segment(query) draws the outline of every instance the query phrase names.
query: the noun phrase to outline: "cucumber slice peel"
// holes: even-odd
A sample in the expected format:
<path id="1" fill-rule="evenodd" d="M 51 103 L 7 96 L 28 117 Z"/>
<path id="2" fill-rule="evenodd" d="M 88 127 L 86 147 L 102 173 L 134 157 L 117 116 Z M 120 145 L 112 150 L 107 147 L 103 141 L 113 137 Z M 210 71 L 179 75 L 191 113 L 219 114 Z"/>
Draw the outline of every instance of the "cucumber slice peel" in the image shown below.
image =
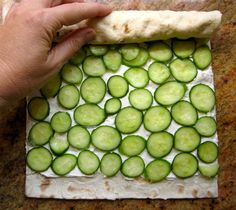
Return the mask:
<path id="1" fill-rule="evenodd" d="M 150 57 L 154 59 L 155 60 L 162 62 L 169 62 L 167 61 L 171 60 L 172 56 L 173 56 L 172 51 L 168 44 L 162 42 L 158 42 L 153 44 L 149 47 L 149 53 Z"/>
<path id="2" fill-rule="evenodd" d="M 66 112 L 60 112 L 60 111 L 56 113 L 52 116 L 51 121 L 51 126 L 53 129 L 54 130 L 59 133 L 63 133 L 69 130 L 70 127 L 72 122 L 70 115 Z"/>
<path id="3" fill-rule="evenodd" d="M 148 58 L 149 57 L 147 52 L 146 49 L 142 48 L 140 48 L 139 52 L 137 56 L 137 57 L 132 60 L 128 61 L 128 60 L 123 59 L 123 64 L 130 67 L 138 67 L 142 66 L 147 62 Z"/>
<path id="4" fill-rule="evenodd" d="M 138 55 L 140 51 L 139 47 L 135 44 L 125 44 L 127 45 L 123 45 L 120 50 L 120 51 L 122 55 L 125 60 L 130 61 L 136 58 Z"/>
<path id="5" fill-rule="evenodd" d="M 197 154 L 200 160 L 206 163 L 211 163 L 215 161 L 217 159 L 218 155 L 218 149 L 217 145 L 214 142 L 208 141 L 205 142 L 199 145 L 197 152 Z"/>
<path id="6" fill-rule="evenodd" d="M 111 95 L 116 98 L 120 98 L 124 97 L 127 93 L 129 88 L 128 85 L 127 81 L 122 77 L 117 75 L 118 76 L 113 76 L 109 78 L 107 85 L 108 86 L 108 90 L 110 94 Z"/>
<path id="7" fill-rule="evenodd" d="M 197 130 L 200 135 L 205 137 L 209 137 L 214 135 L 216 131 L 216 122 L 214 118 L 209 116 L 206 116 L 199 118 L 196 124 L 195 125 L 196 130 Z"/>
<path id="8" fill-rule="evenodd" d="M 158 62 L 154 62 L 149 66 L 148 70 L 148 74 L 151 81 L 157 84 L 161 84 L 165 82 L 170 76 L 170 71 L 168 67 L 163 63 Z"/>
<path id="9" fill-rule="evenodd" d="M 181 40 L 175 39 L 174 41 L 173 39 L 172 47 L 174 52 L 176 56 L 182 58 L 186 58 L 192 55 L 195 49 L 195 41 L 193 39 Z"/>
<path id="10" fill-rule="evenodd" d="M 76 66 L 68 63 L 64 65 L 61 71 L 61 74 L 62 78 L 66 83 L 79 85 L 81 82 L 83 78 L 83 76 L 82 72 L 79 67 Z"/>
<path id="11" fill-rule="evenodd" d="M 196 49 L 194 53 L 193 54 L 193 58 L 194 62 L 199 69 L 203 70 L 207 68 L 210 64 L 212 60 L 212 56 L 211 51 L 207 45 L 203 45 Z"/>
<path id="12" fill-rule="evenodd" d="M 61 85 L 61 79 L 59 74 L 57 74 L 47 82 L 40 90 L 41 94 L 45 97 L 48 98 L 55 97 L 59 90 Z"/>
<path id="13" fill-rule="evenodd" d="M 109 50 L 103 57 L 103 59 L 104 63 L 107 68 L 108 69 L 115 72 L 116 71 L 120 68 L 122 61 L 122 57 L 120 53 L 118 51 L 114 50 Z"/>
<path id="14" fill-rule="evenodd" d="M 200 163 L 198 167 L 199 169 L 199 171 L 201 174 L 202 175 L 209 178 L 213 178 L 218 174 L 219 168 L 219 164 L 217 163 L 208 164 Z"/>
<path id="15" fill-rule="evenodd" d="M 85 74 L 87 74 L 89 76 L 101 76 L 106 72 L 106 68 L 102 59 L 103 58 L 101 58 L 94 56 L 90 56 L 86 57 L 84 61 L 82 66 Z"/>
<path id="16" fill-rule="evenodd" d="M 65 135 L 62 135 L 58 133 L 55 133 L 54 136 L 51 137 L 49 143 L 50 148 L 52 152 L 56 155 L 61 155 L 65 153 L 68 149 L 69 148 L 69 144 Z"/>
<path id="17" fill-rule="evenodd" d="M 28 104 L 28 112 L 31 117 L 35 120 L 40 121 L 44 120 L 49 114 L 49 105 L 48 101 L 44 98 L 39 97 L 35 97 L 31 99 Z"/>
<path id="18" fill-rule="evenodd" d="M 116 98 L 110 98 L 110 99 L 106 101 L 105 105 L 105 109 L 106 113 L 111 115 L 116 113 L 120 110 L 122 105 L 120 99 Z"/>

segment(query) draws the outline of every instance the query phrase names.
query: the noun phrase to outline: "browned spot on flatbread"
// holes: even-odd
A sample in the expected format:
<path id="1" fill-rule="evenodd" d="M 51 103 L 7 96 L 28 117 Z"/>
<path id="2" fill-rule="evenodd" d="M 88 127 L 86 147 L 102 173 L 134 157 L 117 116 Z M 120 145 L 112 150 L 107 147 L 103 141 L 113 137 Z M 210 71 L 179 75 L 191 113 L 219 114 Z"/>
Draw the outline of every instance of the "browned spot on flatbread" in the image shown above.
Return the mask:
<path id="1" fill-rule="evenodd" d="M 74 192 L 79 190 L 78 189 L 70 185 L 67 189 L 69 193 L 70 192 Z"/>
<path id="2" fill-rule="evenodd" d="M 151 190 L 151 194 L 153 198 L 155 198 L 159 195 L 158 194 L 157 192 L 153 190 L 152 192 Z"/>
<path id="3" fill-rule="evenodd" d="M 147 181 L 142 177 L 138 177 L 134 179 L 139 183 L 143 184 L 147 184 Z"/>
<path id="4" fill-rule="evenodd" d="M 110 191 L 110 186 L 108 181 L 105 181 L 105 187 L 107 191 Z"/>
<path id="5" fill-rule="evenodd" d="M 184 186 L 183 185 L 179 185 L 178 188 L 178 193 L 183 193 L 184 191 Z"/>
<path id="6" fill-rule="evenodd" d="M 195 188 L 192 192 L 193 197 L 196 198 L 197 198 L 197 196 L 198 192 Z"/>
<path id="7" fill-rule="evenodd" d="M 209 191 L 207 191 L 207 197 L 211 198 L 212 196 L 213 198 L 213 194 Z"/>
<path id="8" fill-rule="evenodd" d="M 51 182 L 49 178 L 44 178 L 42 181 L 41 186 L 40 184 L 40 188 L 42 192 L 46 190 L 50 185 Z"/>
<path id="9" fill-rule="evenodd" d="M 125 24 L 124 27 L 124 31 L 125 33 L 129 33 L 130 31 L 130 30 L 127 24 Z"/>
<path id="10" fill-rule="evenodd" d="M 113 30 L 116 30 L 118 28 L 116 27 L 118 26 L 114 25 L 112 26 Z"/>

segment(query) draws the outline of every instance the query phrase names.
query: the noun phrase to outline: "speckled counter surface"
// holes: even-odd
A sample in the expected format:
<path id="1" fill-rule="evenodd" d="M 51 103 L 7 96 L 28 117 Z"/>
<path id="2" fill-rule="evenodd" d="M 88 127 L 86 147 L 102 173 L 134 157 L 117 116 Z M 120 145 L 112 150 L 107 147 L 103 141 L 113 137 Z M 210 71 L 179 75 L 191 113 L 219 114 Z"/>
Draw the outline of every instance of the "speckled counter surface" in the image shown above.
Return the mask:
<path id="1" fill-rule="evenodd" d="M 217 115 L 220 155 L 219 160 L 221 168 L 218 180 L 219 188 L 219 197 L 215 199 L 179 200 L 120 200 L 116 201 L 96 200 L 91 201 L 81 200 L 71 201 L 47 199 L 29 199 L 24 196 L 25 162 L 25 152 L 24 148 L 25 134 L 25 100 L 21 101 L 0 116 L 0 210 L 100 210 L 109 210 L 113 209 L 122 210 L 156 210 L 160 209 L 175 210 L 232 210 L 236 209 L 236 0 L 212 1 L 213 0 L 204 1 L 177 1 L 173 5 L 172 1 L 137 0 L 129 1 L 123 1 L 125 4 L 117 0 L 105 0 L 102 2 L 109 2 L 116 9 L 161 9 L 186 10 L 208 10 L 219 9 L 223 14 L 222 24 L 219 30 L 211 39 L 213 54 L 213 66 L 216 91 L 217 105 Z"/>

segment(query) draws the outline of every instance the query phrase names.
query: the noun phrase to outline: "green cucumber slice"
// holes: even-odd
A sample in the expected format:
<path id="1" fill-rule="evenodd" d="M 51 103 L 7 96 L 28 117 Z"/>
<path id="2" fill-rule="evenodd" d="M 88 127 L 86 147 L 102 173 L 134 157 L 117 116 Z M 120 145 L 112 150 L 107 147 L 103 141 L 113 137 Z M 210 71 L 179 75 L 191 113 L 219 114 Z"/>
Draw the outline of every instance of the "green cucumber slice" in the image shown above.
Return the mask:
<path id="1" fill-rule="evenodd" d="M 196 110 L 191 103 L 190 103 L 186 101 L 180 101 L 176 103 L 176 104 L 172 106 L 171 111 L 172 116 L 175 122 L 181 125 L 187 126 L 191 126 L 195 124 L 198 118 L 198 115 Z"/>
<path id="2" fill-rule="evenodd" d="M 82 72 L 79 67 L 76 66 L 68 63 L 64 65 L 61 71 L 61 74 L 62 78 L 66 83 L 79 85 L 81 82 L 83 78 L 83 76 Z"/>
<path id="3" fill-rule="evenodd" d="M 159 160 L 154 160 L 149 163 L 146 167 L 144 173 L 145 179 L 149 181 L 154 183 L 157 182 L 164 180 L 169 174 L 171 170 L 171 166 L 169 162 L 165 160 L 161 159 L 157 159 Z"/>
<path id="4" fill-rule="evenodd" d="M 198 161 L 195 156 L 189 153 L 180 153 L 176 155 L 172 163 L 172 171 L 177 177 L 182 178 L 187 178 L 192 176 L 197 172 L 198 168 Z"/>
<path id="5" fill-rule="evenodd" d="M 146 145 L 146 141 L 143 137 L 136 135 L 129 135 L 131 136 L 126 136 L 122 141 L 119 147 L 119 151 L 120 153 L 129 157 L 138 155 L 144 151 Z"/>
<path id="6" fill-rule="evenodd" d="M 49 111 L 50 109 L 48 101 L 44 98 L 39 97 L 35 97 L 31 99 L 28 104 L 28 112 L 31 117 L 35 120 L 40 121 L 44 120 L 49 114 Z"/>
<path id="7" fill-rule="evenodd" d="M 64 176 L 71 172 L 74 168 L 75 168 L 77 159 L 74 155 L 70 154 L 65 154 L 63 155 L 58 157 L 54 159 L 54 160 L 51 167 L 54 173 L 59 176 Z"/>
<path id="8" fill-rule="evenodd" d="M 125 160 L 122 165 L 121 171 L 123 175 L 127 177 L 134 178 L 139 176 L 143 174 L 145 166 L 145 164 L 142 158 L 138 156 L 134 156 Z"/>
<path id="9" fill-rule="evenodd" d="M 149 80 L 148 73 L 145 69 L 141 68 L 131 68 L 127 70 L 124 74 L 124 76 L 131 86 L 135 87 L 136 88 L 142 88 L 146 86 L 148 84 Z"/>
<path id="10" fill-rule="evenodd" d="M 129 101 L 131 105 L 135 108 L 139 110 L 145 110 L 149 108 L 152 105 L 153 99 L 152 95 L 150 91 L 146 89 L 133 89 L 129 94 Z"/>
<path id="11" fill-rule="evenodd" d="M 200 160 L 206 163 L 211 163 L 215 161 L 217 159 L 218 155 L 218 148 L 216 144 L 213 142 L 207 141 L 199 145 L 197 152 L 198 156 Z"/>
<path id="12" fill-rule="evenodd" d="M 193 53 L 195 49 L 195 41 L 192 39 L 182 40 L 174 39 L 172 43 L 172 47 L 175 55 L 180 58 L 185 58 L 190 57 Z"/>
<path id="13" fill-rule="evenodd" d="M 77 66 L 78 66 L 82 63 L 86 56 L 86 54 L 85 50 L 81 48 L 78 52 L 77 51 L 69 61 L 71 63 Z"/>
<path id="14" fill-rule="evenodd" d="M 41 94 L 45 97 L 48 98 L 55 97 L 59 90 L 61 85 L 61 79 L 59 74 L 57 74 L 49 80 L 40 90 Z"/>
<path id="15" fill-rule="evenodd" d="M 60 90 L 57 97 L 59 103 L 63 108 L 68 109 L 73 109 L 78 104 L 80 99 L 80 95 L 79 91 L 75 86 L 71 85 L 64 85 Z"/>
<path id="16" fill-rule="evenodd" d="M 93 131 L 91 135 L 92 144 L 97 148 L 103 151 L 108 151 L 113 150 L 119 146 L 121 140 L 121 136 L 119 132 L 114 128 L 110 126 L 101 126 L 93 130 Z"/>
<path id="17" fill-rule="evenodd" d="M 137 130 L 138 130 L 142 123 L 142 112 L 139 111 L 131 107 L 126 107 L 122 109 L 121 109 L 117 115 L 115 119 L 115 124 L 117 129 L 122 133 L 127 134 L 135 132 Z"/>
<path id="18" fill-rule="evenodd" d="M 136 58 L 133 59 L 128 61 L 129 60 L 123 59 L 123 64 L 130 67 L 139 67 L 144 65 L 147 61 L 149 56 L 148 55 L 148 51 L 147 53 L 146 49 L 142 48 L 138 48 L 140 49 L 138 54 Z"/>
<path id="19" fill-rule="evenodd" d="M 187 83 L 188 82 L 192 81 L 197 75 L 197 70 L 193 62 L 190 60 L 186 58 L 184 59 L 178 59 L 178 58 L 171 62 L 170 67 L 171 72 L 174 78 L 178 81 Z"/>
<path id="20" fill-rule="evenodd" d="M 89 49 L 92 54 L 96 56 L 101 56 L 106 54 L 108 50 L 108 46 L 106 45 L 89 45 Z"/>
<path id="21" fill-rule="evenodd" d="M 122 164 L 122 161 L 120 155 L 116 153 L 106 153 L 102 158 L 101 160 L 100 169 L 103 174 L 107 177 L 111 177 L 116 175 L 120 169 Z"/>
<path id="22" fill-rule="evenodd" d="M 82 98 L 87 102 L 89 103 L 93 103 L 97 104 L 97 103 L 101 102 L 105 95 L 106 91 L 106 85 L 102 78 L 98 77 L 88 77 L 88 78 L 84 80 L 81 86 L 81 90 L 80 88 Z"/>
<path id="23" fill-rule="evenodd" d="M 36 147 L 32 149 L 27 153 L 26 162 L 28 167 L 34 171 L 38 172 L 42 172 L 47 170 L 50 166 L 52 162 L 52 155 L 49 150 L 43 147 Z"/>
<path id="24" fill-rule="evenodd" d="M 181 127 L 175 132 L 174 141 L 174 145 L 175 149 L 176 149 L 183 152 L 191 152 L 195 150 L 197 148 L 201 141 L 201 138 L 197 131 L 194 128 L 190 127 Z"/>
<path id="25" fill-rule="evenodd" d="M 199 171 L 201 174 L 202 175 L 209 178 L 214 178 L 218 173 L 219 169 L 219 165 L 218 163 L 208 164 L 200 163 L 198 167 L 199 169 Z"/>
<path id="26" fill-rule="evenodd" d="M 116 50 L 109 50 L 103 57 L 103 59 L 104 63 L 107 68 L 108 69 L 112 71 L 116 71 L 120 68 L 122 61 L 122 57 L 120 53 Z"/>
<path id="27" fill-rule="evenodd" d="M 149 48 L 149 53 L 150 57 L 154 59 L 155 60 L 162 62 L 169 62 L 167 61 L 171 60 L 172 56 L 173 56 L 172 51 L 168 44 L 161 42 L 156 42 L 158 43 L 151 44 L 151 46 Z"/>
<path id="28" fill-rule="evenodd" d="M 75 125 L 68 131 L 67 136 L 68 141 L 71 146 L 77 149 L 85 149 L 89 147 L 90 141 L 90 135 L 88 131 L 84 128 L 78 125 Z"/>
<path id="29" fill-rule="evenodd" d="M 171 105 L 177 102 L 182 99 L 186 91 L 186 86 L 183 84 L 178 82 L 172 81 L 171 81 L 163 84 L 157 88 L 154 94 L 154 99 L 155 97 L 156 102 L 162 105 L 167 106 Z"/>
<path id="30" fill-rule="evenodd" d="M 122 105 L 120 99 L 116 98 L 110 98 L 110 99 L 106 101 L 105 106 L 105 112 L 110 115 L 117 113 L 121 108 Z"/>
<path id="31" fill-rule="evenodd" d="M 194 53 L 193 54 L 193 60 L 195 64 L 199 69 L 203 70 L 207 68 L 210 64 L 212 60 L 212 56 L 211 51 L 207 45 L 203 45 L 196 49 Z"/>
<path id="32" fill-rule="evenodd" d="M 210 111 L 214 108 L 215 102 L 215 95 L 213 90 L 208 86 L 204 84 L 200 84 L 193 86 L 189 94 L 190 100 L 193 105 L 198 111 L 206 113 Z"/>
<path id="33" fill-rule="evenodd" d="M 125 60 L 130 61 L 136 58 L 138 55 L 140 51 L 140 49 L 137 44 L 125 44 L 127 45 L 123 45 L 120 49 L 120 51 L 122 55 Z"/>
<path id="34" fill-rule="evenodd" d="M 46 144 L 49 140 L 53 134 L 53 130 L 51 126 L 48 122 L 45 122 L 41 121 L 43 122 L 39 122 L 35 124 L 34 124 L 29 132 L 29 140 L 30 144 L 34 145 L 38 145 L 38 146 Z"/>
<path id="35" fill-rule="evenodd" d="M 83 174 L 90 175 L 94 174 L 98 169 L 100 164 L 100 161 L 96 154 L 93 153 L 93 152 L 86 150 L 83 151 L 79 153 L 77 164 L 80 170 Z"/>
<path id="36" fill-rule="evenodd" d="M 127 81 L 122 77 L 117 75 L 115 76 L 110 77 L 107 84 L 108 88 L 108 90 L 110 94 L 111 95 L 116 98 L 120 98 L 125 96 L 127 93 L 129 88 L 128 85 Z"/>
<path id="37" fill-rule="evenodd" d="M 51 137 L 49 143 L 50 148 L 52 152 L 56 155 L 61 155 L 65 153 L 68 149 L 69 148 L 69 144 L 65 135 L 63 134 L 64 135 L 57 133 L 55 133 L 54 136 Z"/>
<path id="38" fill-rule="evenodd" d="M 87 57 L 86 57 L 84 61 L 82 66 L 85 74 L 87 74 L 89 76 L 101 76 L 106 72 L 106 68 L 102 59 L 102 58 L 94 56 L 89 56 Z"/>
<path id="39" fill-rule="evenodd" d="M 173 136 L 169 133 L 164 131 L 162 132 L 154 133 L 150 135 L 147 141 L 147 150 L 150 155 L 155 158 L 161 158 L 167 155 L 171 152 L 173 145 Z"/>
<path id="40" fill-rule="evenodd" d="M 151 132 L 158 132 L 164 130 L 168 128 L 171 122 L 171 117 L 170 113 L 166 108 L 159 106 L 156 106 L 149 108 L 146 112 L 144 116 L 144 121 L 143 119 L 145 129 Z"/>
<path id="41" fill-rule="evenodd" d="M 153 62 L 149 67 L 148 70 L 148 74 L 151 81 L 157 84 L 161 84 L 165 82 L 170 76 L 170 71 L 169 69 L 165 64 L 157 62 Z"/>
<path id="42" fill-rule="evenodd" d="M 93 104 L 84 104 L 77 107 L 74 113 L 74 118 L 77 123 L 83 126 L 95 126 L 100 124 L 105 120 L 106 116 L 104 110 L 97 105 Z"/>
<path id="43" fill-rule="evenodd" d="M 72 121 L 70 115 L 66 112 L 59 112 L 61 111 L 57 112 L 52 116 L 51 121 L 51 126 L 56 132 L 61 133 L 67 132 L 70 128 Z"/>
<path id="44" fill-rule="evenodd" d="M 216 122 L 214 118 L 209 116 L 206 116 L 199 118 L 196 124 L 195 125 L 196 130 L 197 130 L 200 135 L 205 137 L 209 137 L 214 135 L 216 131 Z"/>

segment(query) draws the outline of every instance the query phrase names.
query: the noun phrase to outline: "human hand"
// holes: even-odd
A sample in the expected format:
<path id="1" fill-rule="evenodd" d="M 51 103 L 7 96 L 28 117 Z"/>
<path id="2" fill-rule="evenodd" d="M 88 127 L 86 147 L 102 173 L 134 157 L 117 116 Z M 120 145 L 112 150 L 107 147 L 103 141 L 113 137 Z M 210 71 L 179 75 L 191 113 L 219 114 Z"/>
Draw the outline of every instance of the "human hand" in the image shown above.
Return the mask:
<path id="1" fill-rule="evenodd" d="M 13 102 L 24 97 L 33 90 L 42 86 L 51 76 L 55 74 L 70 57 L 82 46 L 95 37 L 95 31 L 91 28 L 79 29 L 73 32 L 58 44 L 52 48 L 52 41 L 57 31 L 64 25 L 71 25 L 79 22 L 82 20 L 92 18 L 99 16 L 105 16 L 111 12 L 111 8 L 107 6 L 95 3 L 84 3 L 78 0 L 23 0 L 14 4 L 7 16 L 4 25 L 0 27 L 0 107 Z"/>

